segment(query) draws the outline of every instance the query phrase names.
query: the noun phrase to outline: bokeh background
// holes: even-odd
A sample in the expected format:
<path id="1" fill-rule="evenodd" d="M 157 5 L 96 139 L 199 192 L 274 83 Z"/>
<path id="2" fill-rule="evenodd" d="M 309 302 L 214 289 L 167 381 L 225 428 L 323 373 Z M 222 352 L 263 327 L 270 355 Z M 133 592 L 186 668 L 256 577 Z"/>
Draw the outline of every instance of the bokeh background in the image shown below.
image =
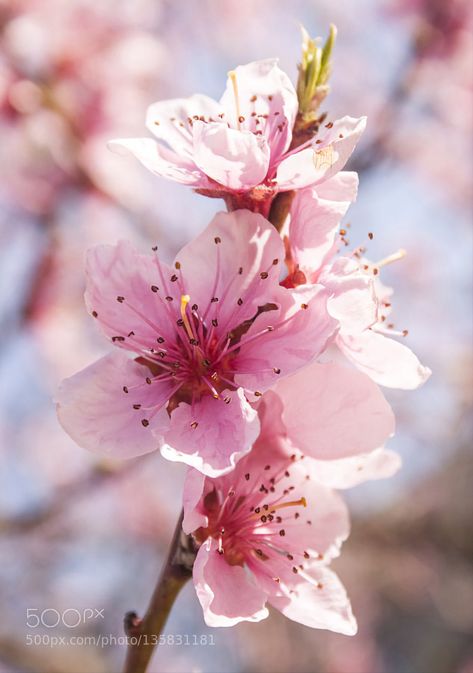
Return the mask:
<path id="1" fill-rule="evenodd" d="M 206 628 L 192 585 L 185 587 L 167 625 L 167 634 L 212 635 L 215 645 L 165 645 L 158 650 L 150 671 L 229 673 L 471 673 L 473 669 L 473 574 L 471 418 L 472 120 L 472 9 L 466 0 L 62 0 L 0 0 L 0 606 L 0 672 L 110 673 L 119 670 L 125 649 L 121 645 L 29 646 L 25 636 L 122 636 L 122 615 L 130 608 L 142 613 L 152 589 L 177 517 L 184 468 L 153 455 L 125 463 L 105 462 L 74 445 L 57 424 L 52 400 L 59 381 L 109 350 L 88 317 L 82 300 L 84 251 L 91 245 L 127 237 L 144 249 L 156 241 L 168 257 L 205 226 L 222 204 L 157 178 L 132 161 L 110 153 L 105 144 L 110 137 L 143 135 L 145 106 L 158 99 L 203 92 L 219 97 L 229 68 L 255 59 L 278 55 L 283 68 L 295 79 L 300 46 L 299 21 L 314 35 L 325 35 L 331 21 L 339 27 L 331 94 L 323 106 L 332 116 L 368 114 L 370 126 L 350 165 L 361 174 L 359 199 L 349 212 L 351 244 L 363 243 L 369 230 L 376 234 L 367 254 L 376 260 L 404 246 L 408 257 L 385 270 L 384 279 L 395 288 L 394 318 L 399 329 L 409 328 L 407 341 L 434 373 L 422 390 L 405 393 L 385 391 L 398 417 L 397 435 L 389 445 L 403 455 L 404 469 L 391 481 L 362 485 L 347 494 L 353 513 L 353 533 L 335 567 L 349 590 L 361 631 L 352 639 L 295 625 L 274 611 L 266 622 L 216 630 Z M 102 609 L 105 619 L 88 619 L 73 629 L 26 626 L 27 610 L 50 610 L 45 621 L 55 623 L 54 611 Z"/>

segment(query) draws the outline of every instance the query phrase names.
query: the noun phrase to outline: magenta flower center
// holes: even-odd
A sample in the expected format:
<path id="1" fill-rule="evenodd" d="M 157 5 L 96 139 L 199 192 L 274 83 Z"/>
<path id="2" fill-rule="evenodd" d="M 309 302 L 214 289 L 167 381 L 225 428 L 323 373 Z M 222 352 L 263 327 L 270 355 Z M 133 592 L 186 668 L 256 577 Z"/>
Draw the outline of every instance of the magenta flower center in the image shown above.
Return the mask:
<path id="1" fill-rule="evenodd" d="M 275 580 L 280 580 L 271 573 L 271 560 L 278 558 L 288 562 L 293 573 L 304 572 L 304 564 L 311 556 L 308 551 L 301 549 L 290 533 L 293 526 L 312 526 L 312 521 L 306 518 L 305 511 L 307 504 L 305 496 L 297 497 L 297 486 L 291 483 L 291 464 L 302 459 L 294 454 L 288 461 L 274 469 L 268 464 L 257 474 L 245 473 L 243 481 L 240 476 L 234 481 L 239 485 L 228 489 L 218 488 L 218 482 L 214 482 L 216 487 L 204 497 L 204 508 L 209 522 L 207 528 L 198 530 L 195 534 L 198 541 L 202 542 L 210 537 L 214 538 L 218 544 L 218 551 L 230 565 L 247 565 L 251 568 L 257 566 L 261 572 L 261 561 L 266 565 L 265 571 Z M 324 555 L 318 554 L 313 558 L 322 559 Z"/>

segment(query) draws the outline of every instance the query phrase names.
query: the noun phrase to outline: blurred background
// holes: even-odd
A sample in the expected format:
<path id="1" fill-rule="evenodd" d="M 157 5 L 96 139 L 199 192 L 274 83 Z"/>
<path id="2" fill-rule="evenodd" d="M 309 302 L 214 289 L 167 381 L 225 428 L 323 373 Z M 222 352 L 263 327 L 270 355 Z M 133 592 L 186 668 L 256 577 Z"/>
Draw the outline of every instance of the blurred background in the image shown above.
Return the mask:
<path id="1" fill-rule="evenodd" d="M 112 154 L 105 146 L 110 137 L 143 135 L 145 107 L 155 100 L 201 92 L 219 98 L 229 69 L 238 64 L 275 55 L 295 82 L 300 46 L 299 22 L 313 35 L 326 35 L 330 21 L 339 26 L 331 94 L 322 107 L 335 116 L 368 114 L 369 127 L 349 166 L 361 174 L 359 201 L 349 210 L 350 243 L 363 244 L 369 231 L 376 233 L 367 253 L 375 261 L 404 246 L 408 257 L 385 270 L 383 279 L 395 288 L 394 318 L 399 329 L 409 328 L 407 342 L 434 373 L 424 388 L 415 392 L 385 391 L 397 415 L 397 435 L 389 445 L 403 454 L 403 471 L 387 482 L 365 484 L 346 494 L 353 512 L 353 532 L 336 567 L 351 596 L 360 631 L 353 639 L 293 624 L 274 611 L 266 622 L 212 630 L 205 626 L 192 585 L 184 588 L 167 626 L 167 634 L 189 634 L 191 644 L 160 647 L 149 670 L 167 673 L 315 673 L 473 673 L 473 518 L 471 437 L 472 123 L 472 4 L 463 0 L 137 0 L 0 0 L 0 605 L 0 673 L 109 673 L 120 670 L 125 648 L 119 643 L 51 646 L 51 636 L 122 636 L 122 615 L 131 608 L 143 613 L 178 515 L 184 468 L 153 455 L 125 463 L 104 462 L 73 444 L 57 424 L 52 399 L 59 382 L 109 350 L 82 304 L 84 251 L 93 244 L 128 238 L 144 250 L 155 241 L 169 258 L 224 205 L 153 176 L 135 162 Z M 72 629 L 54 622 L 67 611 L 67 623 L 81 622 Z M 39 627 L 29 615 L 45 611 Z M 40 644 L 28 644 L 27 635 L 38 636 Z M 104 618 L 90 616 L 89 610 L 102 610 Z"/>

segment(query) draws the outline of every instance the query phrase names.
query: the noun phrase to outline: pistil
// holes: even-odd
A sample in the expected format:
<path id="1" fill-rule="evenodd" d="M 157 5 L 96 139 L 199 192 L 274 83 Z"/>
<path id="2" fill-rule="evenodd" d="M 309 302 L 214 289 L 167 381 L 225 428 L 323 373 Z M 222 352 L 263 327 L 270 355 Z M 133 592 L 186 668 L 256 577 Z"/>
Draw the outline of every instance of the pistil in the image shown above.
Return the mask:
<path id="1" fill-rule="evenodd" d="M 241 126 L 240 122 L 241 116 L 239 100 L 238 85 L 236 73 L 234 70 L 228 72 L 228 76 L 230 79 L 232 84 L 235 102 L 237 129 L 241 131 Z"/>

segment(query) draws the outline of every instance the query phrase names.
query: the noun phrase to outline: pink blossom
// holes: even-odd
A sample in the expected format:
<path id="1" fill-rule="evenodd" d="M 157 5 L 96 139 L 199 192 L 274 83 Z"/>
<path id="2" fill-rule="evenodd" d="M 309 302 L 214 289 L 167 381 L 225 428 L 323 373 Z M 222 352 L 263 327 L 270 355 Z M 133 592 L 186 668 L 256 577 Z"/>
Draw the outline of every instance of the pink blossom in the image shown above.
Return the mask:
<path id="1" fill-rule="evenodd" d="M 110 146 L 130 151 L 149 169 L 158 175 L 189 185 L 210 196 L 222 196 L 232 208 L 248 206 L 266 213 L 274 193 L 322 183 L 343 168 L 365 126 L 365 118 L 356 119 L 347 117 L 325 125 L 314 138 L 294 149 L 291 148 L 292 132 L 298 109 L 297 93 L 287 75 L 279 69 L 276 59 L 268 59 L 240 66 L 229 74 L 226 90 L 219 102 L 200 94 L 184 99 L 177 99 L 155 103 L 149 107 L 146 120 L 147 128 L 159 141 L 149 138 L 114 140 Z"/>
<path id="2" fill-rule="evenodd" d="M 367 374 L 376 382 L 387 387 L 413 389 L 425 382 L 431 373 L 418 359 L 408 347 L 395 340 L 390 336 L 405 336 L 406 332 L 396 332 L 386 320 L 391 308 L 390 291 L 379 280 L 379 270 L 386 264 L 401 258 L 405 254 L 403 250 L 375 264 L 364 259 L 358 250 L 349 256 L 338 256 L 340 236 L 340 221 L 356 194 L 357 178 L 355 173 L 341 172 L 316 190 L 312 188 L 300 191 L 294 200 L 286 233 L 287 260 L 290 273 L 283 283 L 287 287 L 305 286 L 311 283 L 322 284 L 330 293 L 328 308 L 330 313 L 339 323 L 339 328 L 334 338 L 335 343 L 344 355 L 359 369 Z"/>
<path id="3" fill-rule="evenodd" d="M 248 452 L 260 429 L 255 409 L 251 406 L 273 383 L 308 363 L 322 351 L 337 325 L 326 310 L 327 292 L 320 286 L 291 290 L 279 286 L 280 263 L 284 254 L 282 241 L 276 231 L 262 216 L 245 211 L 217 215 L 203 233 L 179 252 L 172 268 L 159 260 L 157 255 L 141 255 L 126 241 L 114 246 L 97 246 L 88 254 L 86 304 L 105 334 L 119 349 L 63 382 L 59 393 L 58 412 L 62 425 L 78 444 L 91 450 L 109 453 L 122 458 L 135 456 L 159 448 L 167 459 L 185 462 L 213 477 L 232 469 L 238 459 Z"/>
<path id="4" fill-rule="evenodd" d="M 192 469 L 188 473 L 184 489 L 184 531 L 193 534 L 200 545 L 193 571 L 194 582 L 206 623 L 211 626 L 230 626 L 242 621 L 259 621 L 268 615 L 266 604 L 270 604 L 291 619 L 311 627 L 328 629 L 350 635 L 356 633 L 356 625 L 345 590 L 328 565 L 337 555 L 349 532 L 348 513 L 342 500 L 325 482 L 343 487 L 356 484 L 364 478 L 377 478 L 392 474 L 400 464 L 394 453 L 374 451 L 375 461 L 363 454 L 354 459 L 314 460 L 301 452 L 287 423 L 286 402 L 295 401 L 288 413 L 294 428 L 297 414 L 305 424 L 305 432 L 311 424 L 311 436 L 316 444 L 331 446 L 340 442 L 346 443 L 345 454 L 363 450 L 357 443 L 360 426 L 359 414 L 375 424 L 376 404 L 369 414 L 362 401 L 365 390 L 357 392 L 353 385 L 366 378 L 369 388 L 377 387 L 363 375 L 336 365 L 315 365 L 300 371 L 285 389 L 266 393 L 259 406 L 261 432 L 252 451 L 241 460 L 232 473 L 216 478 L 208 478 Z M 305 377 L 309 384 L 320 379 L 309 397 L 299 387 Z M 305 405 L 296 415 L 295 404 L 302 398 Z M 385 408 L 386 419 L 392 424 L 392 414 Z M 357 380 L 346 380 L 344 372 L 349 376 L 354 375 Z M 353 405 L 343 405 L 344 395 Z M 378 439 L 385 440 L 387 427 Z M 329 382 L 329 391 L 323 388 Z"/>

